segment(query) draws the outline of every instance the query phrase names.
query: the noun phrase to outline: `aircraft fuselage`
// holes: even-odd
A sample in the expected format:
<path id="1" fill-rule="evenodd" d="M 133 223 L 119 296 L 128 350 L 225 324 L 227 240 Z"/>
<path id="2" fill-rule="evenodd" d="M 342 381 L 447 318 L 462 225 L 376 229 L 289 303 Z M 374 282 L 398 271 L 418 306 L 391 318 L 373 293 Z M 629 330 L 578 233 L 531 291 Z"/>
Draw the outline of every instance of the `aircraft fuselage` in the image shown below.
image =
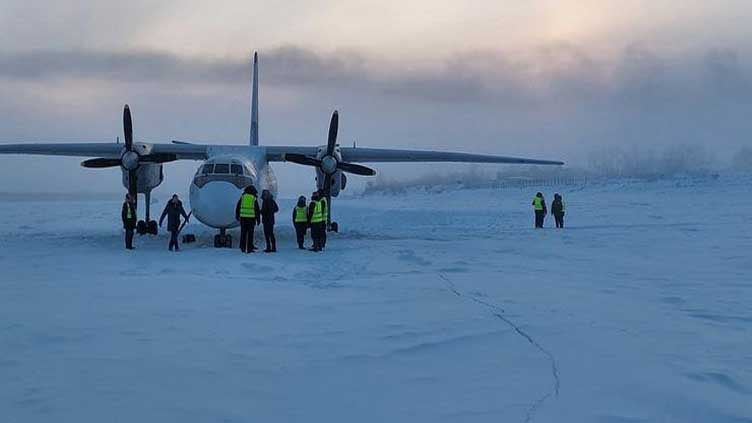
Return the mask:
<path id="1" fill-rule="evenodd" d="M 213 151 L 209 158 L 199 166 L 190 186 L 190 203 L 193 214 L 198 220 L 210 227 L 221 229 L 231 228 L 238 225 L 235 215 L 235 207 L 245 187 L 251 185 L 255 186 L 260 194 L 264 190 L 269 190 L 275 197 L 277 193 L 277 182 L 273 171 L 265 157 L 264 147 L 247 146 Z"/>

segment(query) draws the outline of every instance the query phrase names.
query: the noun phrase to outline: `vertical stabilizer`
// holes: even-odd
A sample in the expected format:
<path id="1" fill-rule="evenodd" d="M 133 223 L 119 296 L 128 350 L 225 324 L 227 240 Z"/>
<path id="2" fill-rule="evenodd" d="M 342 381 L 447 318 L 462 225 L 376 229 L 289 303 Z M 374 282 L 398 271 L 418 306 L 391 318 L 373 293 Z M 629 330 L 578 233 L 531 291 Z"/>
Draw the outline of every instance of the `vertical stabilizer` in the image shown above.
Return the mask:
<path id="1" fill-rule="evenodd" d="M 254 146 L 259 145 L 258 120 L 258 56 L 257 52 L 254 52 L 253 62 L 252 81 L 251 108 L 250 144 Z"/>

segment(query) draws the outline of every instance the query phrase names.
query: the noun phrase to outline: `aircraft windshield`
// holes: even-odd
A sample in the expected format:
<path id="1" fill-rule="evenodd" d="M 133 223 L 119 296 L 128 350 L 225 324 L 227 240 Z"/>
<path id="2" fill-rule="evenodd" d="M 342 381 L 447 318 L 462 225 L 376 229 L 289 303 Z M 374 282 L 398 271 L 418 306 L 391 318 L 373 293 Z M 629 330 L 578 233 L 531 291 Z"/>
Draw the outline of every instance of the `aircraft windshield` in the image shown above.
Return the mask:
<path id="1" fill-rule="evenodd" d="M 243 168 L 241 165 L 237 164 L 232 164 L 231 167 L 231 173 L 234 175 L 243 175 Z"/>
<path id="2" fill-rule="evenodd" d="M 214 174 L 229 174 L 230 172 L 230 165 L 228 164 L 215 164 L 214 169 Z"/>
<path id="3" fill-rule="evenodd" d="M 213 173 L 214 171 L 214 164 L 206 164 L 203 166 L 202 173 L 203 175 L 207 175 Z"/>

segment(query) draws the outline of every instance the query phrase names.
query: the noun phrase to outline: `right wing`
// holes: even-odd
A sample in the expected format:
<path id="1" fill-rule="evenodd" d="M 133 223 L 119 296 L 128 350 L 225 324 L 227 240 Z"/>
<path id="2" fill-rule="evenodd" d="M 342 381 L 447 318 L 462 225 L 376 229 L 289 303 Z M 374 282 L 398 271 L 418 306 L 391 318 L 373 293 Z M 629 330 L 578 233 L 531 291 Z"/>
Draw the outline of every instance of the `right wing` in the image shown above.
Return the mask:
<path id="1" fill-rule="evenodd" d="M 526 164 L 537 165 L 564 165 L 562 161 L 542 160 L 503 156 L 456 152 L 438 151 L 416 150 L 360 148 L 348 147 L 340 149 L 343 160 L 350 162 L 437 162 L 455 162 L 488 163 Z"/>
<path id="2" fill-rule="evenodd" d="M 456 162 L 526 164 L 537 165 L 563 165 L 564 163 L 560 161 L 543 160 L 491 155 L 441 151 L 418 150 L 388 149 L 340 147 L 343 161 L 355 163 L 376 162 L 388 163 L 393 162 Z M 265 146 L 267 153 L 267 160 L 272 161 L 285 161 L 285 154 L 296 154 L 315 157 L 318 151 L 318 147 L 292 146 Z"/>

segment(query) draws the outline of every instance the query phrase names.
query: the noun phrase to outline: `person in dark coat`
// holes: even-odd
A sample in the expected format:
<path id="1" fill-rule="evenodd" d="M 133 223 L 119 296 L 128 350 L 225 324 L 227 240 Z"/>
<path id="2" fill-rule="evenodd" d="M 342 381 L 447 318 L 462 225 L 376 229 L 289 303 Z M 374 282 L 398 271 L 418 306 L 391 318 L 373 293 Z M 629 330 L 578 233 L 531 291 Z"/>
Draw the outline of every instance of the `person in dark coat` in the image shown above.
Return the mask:
<path id="1" fill-rule="evenodd" d="M 308 210 L 305 196 L 300 196 L 296 206 L 293 210 L 292 215 L 292 219 L 296 232 L 296 236 L 299 249 L 305 249 L 304 245 L 306 232 L 310 222 L 308 216 Z"/>
<path id="2" fill-rule="evenodd" d="M 276 252 L 276 239 L 274 234 L 275 216 L 274 216 L 279 210 L 278 206 L 271 193 L 269 190 L 263 190 L 261 195 L 262 199 L 261 215 L 266 246 L 264 252 L 269 253 Z"/>
<path id="3" fill-rule="evenodd" d="M 554 199 L 551 205 L 551 213 L 555 219 L 556 228 L 563 228 L 564 226 L 565 204 L 561 195 L 557 193 L 554 195 Z"/>
<path id="4" fill-rule="evenodd" d="M 534 198 L 532 203 L 535 214 L 535 228 L 543 228 L 544 221 L 547 211 L 545 200 L 542 193 L 538 192 Z"/>
<path id="5" fill-rule="evenodd" d="M 134 249 L 133 244 L 134 231 L 137 224 L 137 214 L 136 205 L 133 198 L 128 194 L 126 194 L 124 203 L 123 203 L 121 215 L 122 220 L 125 231 L 125 243 L 126 249 L 132 250 Z"/>
<path id="6" fill-rule="evenodd" d="M 236 218 L 240 223 L 241 228 L 240 245 L 241 251 L 245 253 L 252 253 L 256 248 L 254 244 L 254 238 L 255 226 L 260 224 L 261 213 L 256 199 L 257 191 L 255 187 L 251 185 L 244 189 L 244 191 L 237 203 L 235 212 Z"/>
<path id="7" fill-rule="evenodd" d="M 171 236 L 168 248 L 171 251 L 180 251 L 178 240 L 178 237 L 181 224 L 180 216 L 182 216 L 187 222 L 189 218 L 183 207 L 183 205 L 177 194 L 174 194 L 170 201 L 168 201 L 160 218 L 159 225 L 161 227 L 166 216 L 168 219 L 168 226 L 167 228 L 171 235 Z"/>

